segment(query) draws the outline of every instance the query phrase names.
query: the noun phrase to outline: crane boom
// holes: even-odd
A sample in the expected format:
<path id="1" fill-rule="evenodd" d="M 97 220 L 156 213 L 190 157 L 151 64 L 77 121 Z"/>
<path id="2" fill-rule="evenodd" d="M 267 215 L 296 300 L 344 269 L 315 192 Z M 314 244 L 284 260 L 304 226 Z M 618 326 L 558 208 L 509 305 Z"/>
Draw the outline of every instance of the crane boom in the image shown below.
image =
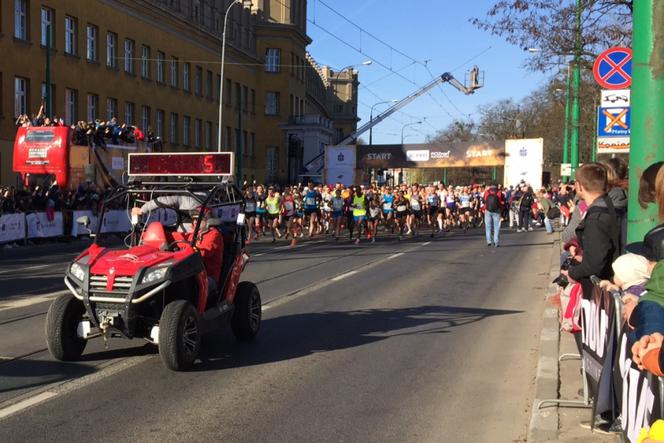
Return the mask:
<path id="1" fill-rule="evenodd" d="M 467 95 L 473 94 L 475 90 L 482 86 L 478 82 L 478 68 L 475 66 L 471 72 L 471 86 L 466 86 L 453 77 L 451 73 L 447 72 L 443 73 L 440 77 L 434 79 L 429 83 L 404 98 L 359 128 L 339 142 L 338 145 L 345 145 L 351 143 L 360 135 L 381 122 L 413 101 L 420 96 L 426 93 L 440 84 L 444 83 L 448 83 L 460 91 Z"/>

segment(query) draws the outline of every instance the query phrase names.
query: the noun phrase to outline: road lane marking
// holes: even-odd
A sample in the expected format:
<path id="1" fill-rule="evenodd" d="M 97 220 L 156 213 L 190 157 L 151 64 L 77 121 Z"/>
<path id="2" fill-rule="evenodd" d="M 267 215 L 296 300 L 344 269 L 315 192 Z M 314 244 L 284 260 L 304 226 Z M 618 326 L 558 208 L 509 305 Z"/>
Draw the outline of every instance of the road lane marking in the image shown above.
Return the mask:
<path id="1" fill-rule="evenodd" d="M 14 309 L 22 308 L 30 306 L 37 304 L 51 301 L 57 297 L 61 295 L 69 293 L 67 289 L 46 294 L 30 296 L 7 300 L 0 303 L 0 311 L 4 311 Z"/>
<path id="2" fill-rule="evenodd" d="M 384 258 L 378 259 L 364 264 L 354 270 L 340 274 L 331 278 L 290 292 L 276 297 L 269 300 L 262 305 L 262 312 L 264 312 L 287 303 L 308 294 L 326 287 L 349 276 L 362 272 L 379 265 L 389 260 L 402 256 L 407 252 L 411 252 L 424 246 L 424 244 L 419 244 L 402 252 L 396 253 Z"/>
<path id="3" fill-rule="evenodd" d="M 36 270 L 45 268 L 57 265 L 59 265 L 59 263 L 54 263 L 52 264 L 36 265 L 25 267 L 18 267 L 15 269 L 0 271 L 0 275 L 15 273 L 18 273 L 22 271 L 31 270 Z"/>
<path id="4" fill-rule="evenodd" d="M 57 393 L 49 391 L 46 391 L 21 401 L 13 405 L 0 409 L 0 420 L 6 417 L 45 401 L 48 400 L 57 395 Z"/>
<path id="5" fill-rule="evenodd" d="M 333 281 L 337 281 L 341 280 L 350 276 L 358 273 L 358 271 L 357 270 L 353 270 L 339 275 L 329 280 Z"/>
<path id="6" fill-rule="evenodd" d="M 432 241 L 428 241 L 424 243 L 423 242 L 422 246 L 426 246 L 432 243 L 430 242 Z"/>

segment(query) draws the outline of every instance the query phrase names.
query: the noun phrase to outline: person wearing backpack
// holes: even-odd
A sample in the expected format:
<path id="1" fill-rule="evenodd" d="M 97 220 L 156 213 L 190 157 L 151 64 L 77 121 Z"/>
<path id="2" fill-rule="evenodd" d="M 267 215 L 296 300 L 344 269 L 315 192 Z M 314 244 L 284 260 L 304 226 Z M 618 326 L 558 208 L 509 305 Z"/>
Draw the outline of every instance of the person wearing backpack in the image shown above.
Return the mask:
<path id="1" fill-rule="evenodd" d="M 517 229 L 517 232 L 521 232 L 534 231 L 531 225 L 532 215 L 532 207 L 534 203 L 534 197 L 533 192 L 531 187 L 525 184 L 522 187 L 522 194 L 517 205 L 519 212 L 519 229 Z"/>
<path id="2" fill-rule="evenodd" d="M 501 215 L 504 204 L 501 193 L 499 193 L 496 186 L 492 185 L 485 193 L 483 198 L 485 205 L 485 230 L 487 245 L 489 247 L 494 246 L 499 248 L 500 242 L 499 237 L 500 233 Z"/>

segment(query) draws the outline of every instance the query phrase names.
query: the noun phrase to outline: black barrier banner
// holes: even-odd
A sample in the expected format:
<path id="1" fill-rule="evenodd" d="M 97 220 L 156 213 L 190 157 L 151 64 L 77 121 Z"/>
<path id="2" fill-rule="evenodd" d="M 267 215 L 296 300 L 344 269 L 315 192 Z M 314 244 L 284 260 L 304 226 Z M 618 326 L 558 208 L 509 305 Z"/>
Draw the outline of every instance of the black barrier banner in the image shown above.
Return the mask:
<path id="1" fill-rule="evenodd" d="M 615 328 L 615 307 L 612 296 L 607 292 L 594 285 L 588 285 L 584 290 L 584 298 L 582 302 L 582 325 L 583 359 L 590 395 L 593 399 L 593 419 L 598 414 L 610 411 L 614 412 L 613 416 L 616 417 L 616 397 L 612 380 L 612 372 L 616 345 Z M 590 297 L 585 296 L 590 293 Z"/>
<path id="2" fill-rule="evenodd" d="M 613 380 L 619 397 L 621 422 L 625 439 L 631 443 L 636 443 L 640 432 L 642 428 L 649 428 L 652 423 L 662 415 L 660 388 L 660 380 L 651 374 L 639 370 L 632 360 L 631 347 L 633 343 L 628 338 L 629 329 L 624 325 L 618 341 L 618 348 L 616 354 L 616 359 L 613 366 Z"/>

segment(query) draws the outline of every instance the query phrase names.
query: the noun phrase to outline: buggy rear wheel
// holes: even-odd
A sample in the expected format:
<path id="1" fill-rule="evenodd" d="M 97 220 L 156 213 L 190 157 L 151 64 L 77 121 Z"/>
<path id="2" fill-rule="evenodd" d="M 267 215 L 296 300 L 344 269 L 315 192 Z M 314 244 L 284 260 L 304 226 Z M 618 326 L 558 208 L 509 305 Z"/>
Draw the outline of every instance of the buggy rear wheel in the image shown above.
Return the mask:
<path id="1" fill-rule="evenodd" d="M 250 282 L 240 282 L 236 290 L 235 305 L 231 321 L 231 327 L 236 339 L 245 341 L 252 340 L 257 334 L 259 330 L 261 321 L 262 311 L 261 299 L 259 291 L 256 285 Z"/>
<path id="2" fill-rule="evenodd" d="M 87 340 L 79 337 L 77 331 L 79 323 L 82 321 L 85 310 L 84 304 L 70 294 L 64 294 L 55 299 L 49 308 L 46 318 L 45 327 L 45 334 L 47 345 L 49 352 L 56 360 L 67 361 L 77 360 L 82 354 L 87 344 Z"/>
<path id="3" fill-rule="evenodd" d="M 199 353 L 201 342 L 201 336 L 198 313 L 192 304 L 185 300 L 177 300 L 168 304 L 162 313 L 159 325 L 159 335 L 158 339 L 159 353 L 162 361 L 167 368 L 177 371 L 185 370 L 192 366 Z"/>

